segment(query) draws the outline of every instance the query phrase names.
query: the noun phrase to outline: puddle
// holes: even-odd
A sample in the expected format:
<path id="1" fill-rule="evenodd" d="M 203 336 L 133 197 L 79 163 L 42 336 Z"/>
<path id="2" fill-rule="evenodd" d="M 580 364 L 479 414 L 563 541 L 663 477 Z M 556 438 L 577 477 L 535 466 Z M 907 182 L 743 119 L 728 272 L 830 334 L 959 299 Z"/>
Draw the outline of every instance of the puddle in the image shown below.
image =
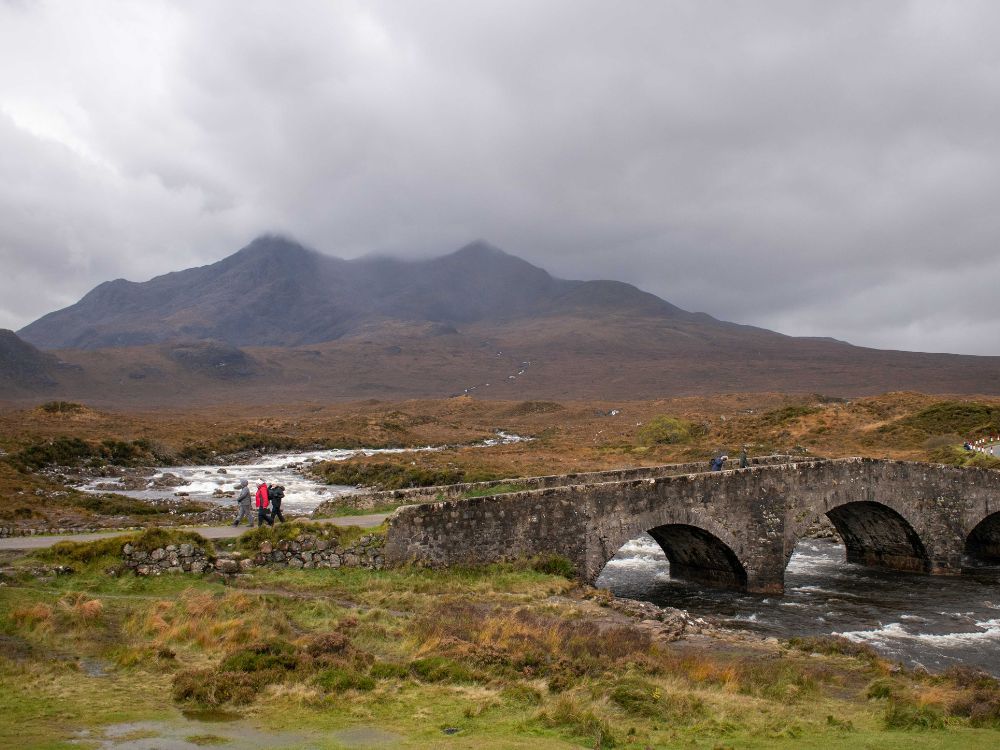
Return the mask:
<path id="1" fill-rule="evenodd" d="M 336 731 L 331 734 L 331 738 L 344 747 L 351 748 L 386 747 L 393 745 L 403 740 L 403 736 L 379 728 L 362 726 Z"/>
<path id="2" fill-rule="evenodd" d="M 270 731 L 256 728 L 245 722 L 235 723 L 233 719 L 210 719 L 219 723 L 208 729 L 202 721 L 181 717 L 172 721 L 133 722 L 111 725 L 103 729 L 103 736 L 89 736 L 86 741 L 104 750 L 194 750 L 205 747 L 225 747 L 252 750 L 302 750 L 323 746 L 323 736 L 317 733 Z M 219 715 L 226 712 L 211 712 Z"/>
<path id="3" fill-rule="evenodd" d="M 189 720 L 203 722 L 231 722 L 240 720 L 242 717 L 239 713 L 227 711 L 219 709 L 187 709 L 182 711 L 183 717 Z"/>

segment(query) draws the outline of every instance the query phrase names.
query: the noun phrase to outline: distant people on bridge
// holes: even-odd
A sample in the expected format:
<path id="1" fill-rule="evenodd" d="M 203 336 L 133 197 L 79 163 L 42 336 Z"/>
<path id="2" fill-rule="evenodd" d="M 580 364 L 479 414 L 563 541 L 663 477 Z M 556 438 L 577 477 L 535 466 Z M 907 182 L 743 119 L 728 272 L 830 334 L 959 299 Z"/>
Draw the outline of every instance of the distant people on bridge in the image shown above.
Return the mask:
<path id="1" fill-rule="evenodd" d="M 267 492 L 271 506 L 270 521 L 272 525 L 277 517 L 283 524 L 285 521 L 281 509 L 281 505 L 285 492 L 284 487 L 280 485 L 267 485 Z"/>
<path id="2" fill-rule="evenodd" d="M 238 511 L 237 517 L 233 524 L 236 527 L 240 526 L 243 520 L 246 519 L 249 525 L 253 528 L 253 520 L 251 514 L 251 494 L 248 487 L 248 480 L 242 479 L 237 487 L 239 493 L 236 499 Z"/>
<path id="3" fill-rule="evenodd" d="M 723 471 L 725 463 L 728 459 L 728 455 L 722 455 L 712 459 L 710 463 L 711 471 Z"/>
<path id="4" fill-rule="evenodd" d="M 742 469 L 747 468 L 749 465 L 747 450 L 747 446 L 743 445 L 740 452 L 739 461 L 739 468 Z"/>
<path id="5" fill-rule="evenodd" d="M 255 498 L 258 517 L 258 528 L 263 526 L 265 522 L 270 526 L 273 526 L 273 521 L 270 516 L 269 507 L 270 502 L 268 492 L 268 488 L 266 484 L 263 480 L 259 480 Z"/>

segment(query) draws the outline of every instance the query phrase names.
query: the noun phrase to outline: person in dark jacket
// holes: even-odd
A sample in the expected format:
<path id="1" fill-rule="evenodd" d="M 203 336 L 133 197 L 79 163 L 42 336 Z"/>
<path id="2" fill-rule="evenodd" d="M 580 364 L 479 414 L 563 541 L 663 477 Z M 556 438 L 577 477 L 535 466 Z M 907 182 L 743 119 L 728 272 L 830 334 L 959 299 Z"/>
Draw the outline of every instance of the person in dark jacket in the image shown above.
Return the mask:
<path id="1" fill-rule="evenodd" d="M 713 459 L 711 463 L 711 471 L 715 472 L 718 471 L 723 471 L 725 462 L 729 459 L 727 455 L 723 455 Z"/>
<path id="2" fill-rule="evenodd" d="M 243 479 L 237 487 L 239 493 L 236 499 L 238 507 L 238 515 L 233 524 L 236 527 L 240 526 L 243 520 L 246 519 L 252 528 L 253 522 L 251 515 L 251 495 L 248 486 L 247 480 Z"/>
<path id="3" fill-rule="evenodd" d="M 283 486 L 278 485 L 268 487 L 268 495 L 271 506 L 270 521 L 272 524 L 277 517 L 283 524 L 285 521 L 281 509 L 281 505 L 285 492 Z"/>
<path id="4" fill-rule="evenodd" d="M 265 522 L 269 525 L 273 527 L 273 522 L 270 516 L 269 509 L 270 500 L 269 502 L 268 489 L 266 483 L 262 481 L 259 481 L 255 497 L 255 503 L 257 508 L 258 518 L 258 527 L 262 527 Z"/>

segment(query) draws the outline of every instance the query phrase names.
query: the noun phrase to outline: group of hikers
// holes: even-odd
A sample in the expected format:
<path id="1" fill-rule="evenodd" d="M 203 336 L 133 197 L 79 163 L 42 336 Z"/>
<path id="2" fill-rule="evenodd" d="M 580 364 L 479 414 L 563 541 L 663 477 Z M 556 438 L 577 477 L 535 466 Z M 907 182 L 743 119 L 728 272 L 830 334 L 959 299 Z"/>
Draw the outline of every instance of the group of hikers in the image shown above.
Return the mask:
<path id="1" fill-rule="evenodd" d="M 261 527 L 266 523 L 272 527 L 276 518 L 284 523 L 285 519 L 281 511 L 281 506 L 284 495 L 284 487 L 280 485 L 268 485 L 262 480 L 258 480 L 256 493 L 252 495 L 249 489 L 248 481 L 244 478 L 237 487 L 239 493 L 236 499 L 239 513 L 232 526 L 239 527 L 245 517 L 248 521 L 249 526 L 253 528 L 254 522 L 251 513 L 251 502 L 255 503 L 257 510 L 257 526 Z"/>
<path id="2" fill-rule="evenodd" d="M 725 462 L 729 459 L 728 455 L 719 455 L 710 460 L 710 467 L 711 471 L 723 471 L 725 467 Z M 744 446 L 739 457 L 739 468 L 747 468 L 749 465 L 749 461 L 747 453 L 747 446 Z"/>

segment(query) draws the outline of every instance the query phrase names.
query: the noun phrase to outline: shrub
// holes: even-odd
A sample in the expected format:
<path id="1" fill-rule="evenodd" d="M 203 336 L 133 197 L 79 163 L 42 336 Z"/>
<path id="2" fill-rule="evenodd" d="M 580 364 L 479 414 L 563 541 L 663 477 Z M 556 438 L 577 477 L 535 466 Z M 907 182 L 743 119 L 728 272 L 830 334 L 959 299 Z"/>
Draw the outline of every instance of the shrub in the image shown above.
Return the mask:
<path id="1" fill-rule="evenodd" d="M 679 444 L 687 442 L 703 429 L 688 421 L 664 415 L 655 417 L 645 424 L 638 432 L 638 441 L 641 445 L 650 446 L 662 444 Z"/>
<path id="2" fill-rule="evenodd" d="M 410 670 L 417 677 L 427 682 L 451 682 L 466 683 L 476 681 L 473 673 L 464 665 L 442 656 L 434 655 L 414 660 L 410 664 Z"/>
<path id="3" fill-rule="evenodd" d="M 944 717 L 938 709 L 929 705 L 917 705 L 892 699 L 889 703 L 884 716 L 884 723 L 887 729 L 913 729 L 918 730 L 943 729 L 945 725 Z"/>
<path id="4" fill-rule="evenodd" d="M 790 639 L 788 643 L 791 648 L 808 653 L 815 653 L 827 655 L 844 655 L 867 661 L 874 662 L 880 660 L 878 654 L 870 645 L 857 643 L 841 636 L 817 636 L 815 637 L 795 637 Z"/>
<path id="5" fill-rule="evenodd" d="M 368 691 L 374 689 L 376 682 L 371 676 L 365 675 L 347 667 L 331 667 L 320 672 L 315 679 L 316 684 L 328 692 L 342 692 L 348 690 Z"/>
<path id="6" fill-rule="evenodd" d="M 893 680 L 885 678 L 879 678 L 870 683 L 865 696 L 870 699 L 891 699 L 897 697 L 900 693 L 900 686 L 896 684 Z"/>
<path id="7" fill-rule="evenodd" d="M 217 706 L 228 703 L 236 705 L 244 705 L 252 703 L 260 692 L 268 685 L 283 681 L 287 672 L 283 670 L 274 670 L 254 672 L 219 672 L 208 668 L 208 670 L 189 670 L 178 673 L 173 680 L 173 699 L 179 702 L 190 702 L 205 706 Z"/>
<path id="8" fill-rule="evenodd" d="M 341 632 L 330 632 L 321 634 L 315 635 L 306 646 L 306 652 L 315 658 L 337 654 L 342 654 L 349 650 L 350 646 L 350 638 Z"/>
<path id="9" fill-rule="evenodd" d="M 536 556 L 531 561 L 531 567 L 536 571 L 550 575 L 560 576 L 572 580 L 576 577 L 576 569 L 573 563 L 568 559 L 560 555 L 554 554 Z"/>
<path id="10" fill-rule="evenodd" d="M 299 662 L 295 647 L 286 641 L 279 639 L 272 639 L 235 651 L 223 659 L 219 666 L 219 671 L 234 672 L 261 672 L 275 670 L 294 670 Z"/>
<path id="11" fill-rule="evenodd" d="M 608 720 L 600 716 L 591 709 L 583 708 L 568 695 L 561 695 L 553 704 L 539 713 L 538 717 L 544 725 L 554 728 L 565 728 L 576 736 L 593 738 L 594 748 L 612 748 L 615 744 L 615 738 Z"/>
<path id="12" fill-rule="evenodd" d="M 409 677 L 410 673 L 409 668 L 405 665 L 392 662 L 376 662 L 370 667 L 369 674 L 372 678 L 377 679 L 400 680 Z"/>

